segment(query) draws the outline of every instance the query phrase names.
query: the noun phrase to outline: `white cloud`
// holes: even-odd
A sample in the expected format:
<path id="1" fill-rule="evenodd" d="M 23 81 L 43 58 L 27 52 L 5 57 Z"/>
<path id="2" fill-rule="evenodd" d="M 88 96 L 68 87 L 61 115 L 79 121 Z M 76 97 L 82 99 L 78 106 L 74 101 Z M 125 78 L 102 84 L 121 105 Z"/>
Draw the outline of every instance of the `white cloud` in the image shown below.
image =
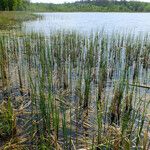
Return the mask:
<path id="1" fill-rule="evenodd" d="M 71 2 L 78 1 L 76 0 L 31 0 L 31 2 L 36 2 L 49 3 L 58 3 Z M 150 0 L 139 0 L 137 1 L 150 2 Z M 134 0 L 136 1 L 138 0 Z"/>
<path id="2" fill-rule="evenodd" d="M 77 0 L 31 0 L 31 2 L 36 2 L 49 3 L 60 3 L 69 2 L 73 2 Z"/>

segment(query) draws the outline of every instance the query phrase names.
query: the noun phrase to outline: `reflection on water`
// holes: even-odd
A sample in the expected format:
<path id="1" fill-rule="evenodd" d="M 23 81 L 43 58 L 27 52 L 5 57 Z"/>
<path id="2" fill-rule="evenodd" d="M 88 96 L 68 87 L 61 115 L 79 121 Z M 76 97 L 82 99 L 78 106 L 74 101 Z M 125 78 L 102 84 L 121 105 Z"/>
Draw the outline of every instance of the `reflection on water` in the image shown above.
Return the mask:
<path id="1" fill-rule="evenodd" d="M 41 19 L 34 21 L 25 22 L 23 25 L 23 30 L 26 32 L 36 31 L 37 32 L 42 32 L 47 35 L 51 33 L 52 31 L 63 30 L 74 30 L 78 31 L 82 33 L 88 33 L 92 31 L 97 31 L 102 29 L 103 27 L 107 32 L 111 32 L 115 30 L 116 30 L 124 32 L 126 31 L 141 32 L 149 32 L 150 30 L 150 13 L 39 13 L 44 16 L 42 20 Z"/>

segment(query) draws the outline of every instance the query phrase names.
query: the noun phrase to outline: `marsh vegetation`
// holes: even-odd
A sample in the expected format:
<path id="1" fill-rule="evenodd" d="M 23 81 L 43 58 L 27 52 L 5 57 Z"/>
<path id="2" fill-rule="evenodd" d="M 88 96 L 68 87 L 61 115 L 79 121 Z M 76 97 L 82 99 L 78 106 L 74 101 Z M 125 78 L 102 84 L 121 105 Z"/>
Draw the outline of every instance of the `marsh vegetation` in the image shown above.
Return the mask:
<path id="1" fill-rule="evenodd" d="M 21 12 L 17 11 L 19 12 L 12 11 L 14 12 L 4 11 L 0 11 L 0 30 L 6 30 L 19 29 L 17 28 L 21 27 L 22 22 L 30 20 L 30 21 L 33 20 L 37 19 L 37 18 L 41 16 L 37 15 L 27 12 Z"/>
<path id="2" fill-rule="evenodd" d="M 109 35 L 102 30 L 89 36 L 80 34 L 72 31 L 59 31 L 48 36 L 35 33 L 28 34 L 21 36 L 13 33 L 0 35 L 0 100 L 1 104 L 0 111 L 0 143 L 3 149 L 65 149 L 94 149 L 115 150 L 124 149 L 122 150 L 139 149 L 147 150 L 150 148 L 149 137 L 150 131 L 149 127 L 150 123 L 149 107 L 150 99 L 150 39 L 149 34 L 144 35 L 126 34 L 122 34 L 115 32 Z"/>

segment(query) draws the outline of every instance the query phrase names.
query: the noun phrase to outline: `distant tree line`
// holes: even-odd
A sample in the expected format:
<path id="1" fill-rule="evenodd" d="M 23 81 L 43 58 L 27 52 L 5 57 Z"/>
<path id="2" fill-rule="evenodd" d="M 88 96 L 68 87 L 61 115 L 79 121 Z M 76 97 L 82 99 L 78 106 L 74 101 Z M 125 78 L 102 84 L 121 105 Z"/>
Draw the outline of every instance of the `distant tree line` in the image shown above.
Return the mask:
<path id="1" fill-rule="evenodd" d="M 150 9 L 150 3 L 148 3 L 137 1 L 132 0 L 134 1 L 119 0 L 121 1 L 115 0 L 81 0 L 75 3 L 85 4 L 88 4 L 98 6 L 100 6 L 104 7 L 104 8 L 109 10 L 110 9 L 118 11 L 119 9 L 123 11 L 141 12 L 146 12 L 148 11 L 149 13 Z"/>
<path id="2" fill-rule="evenodd" d="M 79 12 L 77 11 L 86 12 L 150 12 L 150 3 L 134 1 L 119 0 L 121 1 L 115 0 L 83 0 L 77 1 L 74 3 L 55 4 L 45 3 L 30 3 L 30 0 L 0 0 L 0 9 L 1 11 L 5 10 L 10 11 L 17 10 L 21 10 L 38 11 L 45 12 L 43 11 L 54 12 Z"/>
<path id="3" fill-rule="evenodd" d="M 6 10 L 6 11 L 21 10 L 25 10 L 29 4 L 30 2 L 30 0 L 0 0 L 0 10 L 2 11 Z"/>
<path id="4" fill-rule="evenodd" d="M 38 11 L 45 12 L 43 11 L 52 12 L 79 12 L 77 11 L 84 12 L 150 12 L 150 3 L 134 1 L 129 1 L 123 0 L 119 1 L 115 0 L 82 0 L 74 3 L 55 4 L 39 3 L 31 3 L 29 8 L 28 6 L 28 10 L 33 11 Z"/>

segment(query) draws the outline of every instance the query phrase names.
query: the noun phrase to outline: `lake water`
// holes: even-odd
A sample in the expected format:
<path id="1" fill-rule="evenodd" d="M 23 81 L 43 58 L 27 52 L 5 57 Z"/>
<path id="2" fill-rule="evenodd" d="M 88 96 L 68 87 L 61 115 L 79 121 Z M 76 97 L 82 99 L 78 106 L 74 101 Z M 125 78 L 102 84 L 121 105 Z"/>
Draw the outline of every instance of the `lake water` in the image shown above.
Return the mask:
<path id="1" fill-rule="evenodd" d="M 52 32 L 54 32 L 58 30 L 74 30 L 83 33 L 89 33 L 99 31 L 103 29 L 104 28 L 106 32 L 110 33 L 111 32 L 115 30 L 116 32 L 116 30 L 120 32 L 130 32 L 141 33 L 150 32 L 150 13 L 84 13 L 78 12 L 80 13 L 40 13 L 43 17 L 43 19 L 38 19 L 34 21 L 31 21 L 23 23 L 23 31 L 28 32 L 34 31 L 39 33 L 40 32 L 44 33 L 44 34 L 48 35 Z"/>

